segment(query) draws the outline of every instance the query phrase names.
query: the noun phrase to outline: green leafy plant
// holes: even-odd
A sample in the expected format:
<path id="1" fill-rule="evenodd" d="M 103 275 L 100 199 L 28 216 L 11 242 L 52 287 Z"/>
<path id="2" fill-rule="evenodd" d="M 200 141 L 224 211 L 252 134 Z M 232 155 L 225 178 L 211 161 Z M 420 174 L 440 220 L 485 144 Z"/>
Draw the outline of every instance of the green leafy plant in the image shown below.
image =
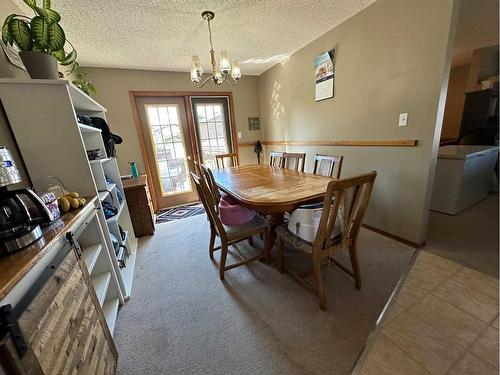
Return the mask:
<path id="1" fill-rule="evenodd" d="M 46 53 L 52 55 L 58 60 L 60 64 L 65 66 L 73 64 L 77 57 L 77 52 L 71 43 L 66 40 L 64 29 L 58 24 L 61 19 L 60 14 L 51 9 L 51 0 L 43 0 L 42 8 L 37 6 L 36 0 L 22 0 L 34 11 L 35 16 L 31 18 L 24 15 L 12 14 L 6 18 L 2 28 L 2 39 L 5 44 L 11 45 L 16 44 L 20 50 Z M 66 53 L 64 47 L 67 41 L 71 48 L 70 52 Z"/>
<path id="2" fill-rule="evenodd" d="M 78 63 L 75 62 L 75 73 L 76 79 L 71 82 L 76 85 L 78 87 L 89 96 L 96 97 L 97 95 L 97 91 L 95 86 L 90 79 L 89 74 L 81 69 L 78 64 Z"/>

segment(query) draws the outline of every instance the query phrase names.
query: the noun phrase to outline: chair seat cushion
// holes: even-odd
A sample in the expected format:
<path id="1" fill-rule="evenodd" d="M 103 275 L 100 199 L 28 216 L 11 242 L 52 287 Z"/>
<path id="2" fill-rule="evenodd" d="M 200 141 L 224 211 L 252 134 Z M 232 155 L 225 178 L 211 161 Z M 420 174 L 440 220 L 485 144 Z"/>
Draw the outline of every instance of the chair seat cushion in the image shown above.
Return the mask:
<path id="1" fill-rule="evenodd" d="M 219 211 L 221 222 L 226 225 L 231 226 L 239 226 L 252 220 L 255 216 L 256 212 L 247 208 L 243 206 L 237 201 L 228 195 L 224 195 L 221 199 L 219 203 Z"/>
<path id="2" fill-rule="evenodd" d="M 283 224 L 275 228 L 276 233 L 279 237 L 283 239 L 283 241 L 291 245 L 296 249 L 300 251 L 312 254 L 312 244 L 305 241 L 301 238 L 295 235 L 295 234 L 288 230 L 287 224 Z M 337 236 L 331 239 L 330 246 L 334 246 L 339 244 L 342 240 L 341 235 L 337 235 Z"/>
<path id="3" fill-rule="evenodd" d="M 258 229 L 267 228 L 268 224 L 267 225 L 267 220 L 259 215 L 255 215 L 253 219 L 241 225 L 231 226 L 223 224 L 226 234 L 229 240 L 240 238 L 244 238 L 245 234 L 256 232 Z"/>

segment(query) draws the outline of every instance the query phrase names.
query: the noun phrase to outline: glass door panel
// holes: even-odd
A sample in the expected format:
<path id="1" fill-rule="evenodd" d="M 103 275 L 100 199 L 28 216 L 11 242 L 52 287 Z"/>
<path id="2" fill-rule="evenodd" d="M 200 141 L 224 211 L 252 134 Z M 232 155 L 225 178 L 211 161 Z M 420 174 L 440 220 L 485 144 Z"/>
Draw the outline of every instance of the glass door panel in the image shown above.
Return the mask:
<path id="1" fill-rule="evenodd" d="M 208 167 L 213 169 L 216 168 L 215 155 L 232 152 L 231 133 L 229 122 L 229 116 L 227 98 L 214 97 L 216 98 L 192 98 L 193 111 L 198 142 L 200 161 Z"/>
<path id="2" fill-rule="evenodd" d="M 191 145 L 185 112 L 183 98 L 167 97 L 137 97 L 136 101 L 141 121 L 141 129 L 143 133 L 149 168 L 151 172 L 158 208 L 164 208 L 196 201 L 197 196 L 191 183 L 190 172 L 194 170 Z"/>

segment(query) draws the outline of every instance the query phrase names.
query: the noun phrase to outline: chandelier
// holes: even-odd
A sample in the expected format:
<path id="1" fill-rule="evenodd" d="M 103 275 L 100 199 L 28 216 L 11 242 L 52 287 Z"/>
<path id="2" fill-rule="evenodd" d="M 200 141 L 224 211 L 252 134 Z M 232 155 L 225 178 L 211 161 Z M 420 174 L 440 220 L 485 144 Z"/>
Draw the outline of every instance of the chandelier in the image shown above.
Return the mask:
<path id="1" fill-rule="evenodd" d="M 208 81 L 212 80 L 217 87 L 220 86 L 227 81 L 234 85 L 237 84 L 241 77 L 241 73 L 238 60 L 234 58 L 232 65 L 230 64 L 226 50 L 221 50 L 220 57 L 220 68 L 217 64 L 215 53 L 213 48 L 211 27 L 210 26 L 210 22 L 216 15 L 211 11 L 204 11 L 201 15 L 204 20 L 207 21 L 209 34 L 212 73 L 207 77 L 203 78 L 203 71 L 198 54 L 192 56 L 191 81 L 199 88 L 203 87 Z"/>

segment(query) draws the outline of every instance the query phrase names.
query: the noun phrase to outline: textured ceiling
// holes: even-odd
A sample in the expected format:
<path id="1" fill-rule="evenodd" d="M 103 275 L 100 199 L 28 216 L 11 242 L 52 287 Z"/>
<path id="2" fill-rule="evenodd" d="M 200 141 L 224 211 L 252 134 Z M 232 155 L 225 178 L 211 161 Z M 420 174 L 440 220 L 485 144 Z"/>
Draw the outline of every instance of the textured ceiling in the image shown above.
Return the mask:
<path id="1" fill-rule="evenodd" d="M 462 0 L 457 28 L 453 65 L 460 65 L 470 62 L 472 55 L 472 50 L 500 43 L 499 42 L 499 0 Z"/>
<path id="2" fill-rule="evenodd" d="M 203 10 L 212 10 L 217 14 L 212 24 L 215 51 L 226 48 L 230 58 L 239 58 L 243 74 L 259 74 L 369 5 L 375 0 L 160 0 L 52 0 L 52 7 L 61 13 L 63 26 L 68 37 L 78 50 L 80 64 L 88 66 L 93 66 L 182 71 L 190 70 L 191 54 L 199 54 L 204 68 L 208 69 L 209 57 L 208 33 L 206 23 L 200 16 Z M 13 0 L 24 11 L 30 11 L 22 0 Z"/>

